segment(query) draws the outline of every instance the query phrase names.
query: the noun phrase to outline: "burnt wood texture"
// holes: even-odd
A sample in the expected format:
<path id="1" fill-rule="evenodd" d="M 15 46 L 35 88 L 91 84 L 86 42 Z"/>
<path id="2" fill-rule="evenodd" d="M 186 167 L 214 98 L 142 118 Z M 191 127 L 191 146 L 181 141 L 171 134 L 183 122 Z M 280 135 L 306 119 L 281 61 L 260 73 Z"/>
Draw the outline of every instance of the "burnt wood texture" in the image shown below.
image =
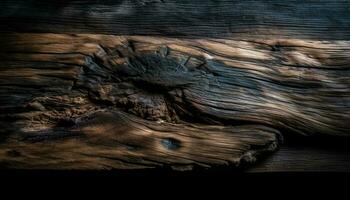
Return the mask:
<path id="1" fill-rule="evenodd" d="M 350 1 L 129 1 L 17 1 L 0 2 L 0 134 L 0 166 L 7 168 L 72 169 L 100 169 L 109 168 L 126 169 L 167 167 L 180 170 L 218 166 L 240 166 L 244 163 L 253 163 L 263 155 L 277 150 L 282 141 L 282 135 L 349 137 L 350 130 Z M 264 163 L 260 170 L 275 169 Z M 343 163 L 349 167 L 345 153 Z"/>

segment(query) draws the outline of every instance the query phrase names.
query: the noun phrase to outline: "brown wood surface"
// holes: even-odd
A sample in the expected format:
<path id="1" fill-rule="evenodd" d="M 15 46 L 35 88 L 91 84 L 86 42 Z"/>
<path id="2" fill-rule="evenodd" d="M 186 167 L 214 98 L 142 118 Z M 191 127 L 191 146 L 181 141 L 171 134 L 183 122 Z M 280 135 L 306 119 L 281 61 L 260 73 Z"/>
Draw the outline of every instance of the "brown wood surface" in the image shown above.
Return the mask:
<path id="1" fill-rule="evenodd" d="M 264 159 L 248 171 L 347 171 L 349 164 L 348 148 L 337 149 L 342 140 L 348 141 L 350 130 L 350 21 L 348 1 L 217 1 L 200 3 L 196 1 L 80 1 L 30 1 L 10 0 L 0 2 L 0 129 L 0 164 L 2 168 L 69 169 L 124 169 L 168 167 L 181 170 L 222 166 L 234 167 Z M 282 135 L 301 136 L 291 144 L 282 145 Z M 331 141 L 321 147 L 315 147 L 314 143 L 302 143 L 308 135 L 316 144 Z M 319 143 L 317 137 L 326 137 Z M 345 139 L 332 140 L 339 137 Z"/>

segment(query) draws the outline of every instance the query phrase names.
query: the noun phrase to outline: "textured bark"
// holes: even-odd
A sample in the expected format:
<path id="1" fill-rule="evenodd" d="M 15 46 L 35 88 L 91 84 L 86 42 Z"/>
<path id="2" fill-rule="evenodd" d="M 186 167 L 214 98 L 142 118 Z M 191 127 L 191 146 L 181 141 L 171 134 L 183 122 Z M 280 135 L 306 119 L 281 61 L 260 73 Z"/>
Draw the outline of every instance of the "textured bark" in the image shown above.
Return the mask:
<path id="1" fill-rule="evenodd" d="M 207 39 L 133 36 L 42 34 L 21 34 L 1 34 L 0 71 L 0 114 L 2 142 L 0 146 L 1 166 L 13 168 L 134 168 L 169 167 L 184 169 L 195 166 L 206 167 L 221 165 L 238 165 L 245 161 L 253 163 L 258 155 L 276 150 L 280 140 L 279 131 L 307 135 L 331 135 L 348 136 L 350 128 L 350 85 L 349 60 L 350 46 L 348 41 L 323 41 L 290 39 L 268 40 Z"/>

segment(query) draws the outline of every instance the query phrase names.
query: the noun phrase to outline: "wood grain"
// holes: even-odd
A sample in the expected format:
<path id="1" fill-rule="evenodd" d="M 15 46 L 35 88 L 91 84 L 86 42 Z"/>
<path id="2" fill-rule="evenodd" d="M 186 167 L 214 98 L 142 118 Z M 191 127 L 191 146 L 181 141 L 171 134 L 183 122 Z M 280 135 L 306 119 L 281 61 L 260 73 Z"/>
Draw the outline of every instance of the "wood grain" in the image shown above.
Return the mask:
<path id="1" fill-rule="evenodd" d="M 99 110 L 88 114 L 87 118 L 78 118 L 75 126 L 68 129 L 54 129 L 37 132 L 28 132 L 11 136 L 6 143 L 0 145 L 0 154 L 1 160 L 0 164 L 1 168 L 32 169 L 129 169 L 169 167 L 176 170 L 188 170 L 196 168 L 209 168 L 215 166 L 239 166 L 242 162 L 247 163 L 255 162 L 257 155 L 276 150 L 278 144 L 275 130 L 264 127 L 250 126 L 231 127 L 184 125 L 178 125 L 145 121 L 119 111 Z"/>
<path id="2" fill-rule="evenodd" d="M 350 173 L 349 139 L 339 138 L 336 139 L 332 138 L 298 138 L 300 137 L 290 140 L 290 138 L 285 139 L 286 143 L 275 153 L 252 167 L 247 169 L 247 172 L 257 173 L 276 172 L 326 172 L 343 172 Z"/>
<path id="3" fill-rule="evenodd" d="M 67 0 L 63 1 L 53 0 L 5 0 L 0 2 L 0 32 L 7 32 L 11 31 L 32 32 L 73 33 L 92 33 L 122 35 L 156 35 L 184 37 L 213 37 L 218 38 L 227 37 L 245 39 L 273 39 L 280 38 L 326 40 L 348 40 L 350 36 L 350 2 L 346 0 L 320 0 L 316 1 L 292 0 L 285 1 L 279 0 L 270 0 L 266 1 L 254 0 L 243 1 L 237 0 L 194 0 L 190 1 L 184 0 L 119 0 L 115 1 L 109 0 Z"/>
<path id="4" fill-rule="evenodd" d="M 258 165 L 250 171 L 292 171 L 337 169 L 345 172 L 349 165 L 348 150 L 326 149 L 332 146 L 337 148 L 350 132 L 350 2 L 346 0 L 320 0 L 316 1 L 288 0 L 249 1 L 229 0 L 64 0 L 2 0 L 0 4 L 0 162 L 1 168 L 97 169 L 173 168 L 181 170 L 222 166 L 241 166 L 244 162 L 253 163 L 267 153 L 276 151 L 282 140 L 281 134 L 313 136 L 311 140 L 317 142 L 317 136 L 342 137 L 338 140 L 326 139 L 323 147 L 315 147 L 313 143 L 308 143 L 301 147 L 285 146 L 276 154 Z M 293 144 L 304 143 L 300 137 Z"/>
<path id="5" fill-rule="evenodd" d="M 350 106 L 349 40 L 322 41 L 301 39 L 257 39 L 251 40 L 212 38 L 193 38 L 101 35 L 95 34 L 3 33 L 1 37 L 0 65 L 0 121 L 2 140 L 0 147 L 2 168 L 39 168 L 82 169 L 113 168 L 117 169 L 167 167 L 181 170 L 196 167 L 208 168 L 213 166 L 226 165 L 238 166 L 243 162 L 254 162 L 260 155 L 276 150 L 281 140 L 279 132 L 303 135 L 349 136 Z"/>

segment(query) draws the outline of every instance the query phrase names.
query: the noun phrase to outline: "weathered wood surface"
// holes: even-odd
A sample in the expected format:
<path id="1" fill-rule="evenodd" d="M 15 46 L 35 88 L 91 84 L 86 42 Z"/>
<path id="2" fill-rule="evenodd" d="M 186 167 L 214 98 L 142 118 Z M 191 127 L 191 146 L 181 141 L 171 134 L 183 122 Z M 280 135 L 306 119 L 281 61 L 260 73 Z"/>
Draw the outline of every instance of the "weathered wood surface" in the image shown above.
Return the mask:
<path id="1" fill-rule="evenodd" d="M 277 149 L 279 141 L 279 130 L 306 135 L 314 134 L 348 136 L 349 129 L 350 111 L 348 54 L 350 50 L 348 41 L 321 42 L 302 40 L 259 40 L 251 41 L 212 39 L 181 39 L 165 37 L 126 36 L 46 34 L 2 34 L 0 98 L 3 142 L 0 146 L 2 154 L 1 164 L 6 167 L 25 168 L 137 168 L 165 166 L 183 169 L 194 166 L 207 167 L 219 165 L 238 165 L 243 161 L 254 162 L 257 156 Z"/>
<path id="2" fill-rule="evenodd" d="M 212 166 L 229 165 L 239 165 L 243 162 L 254 162 L 258 154 L 275 150 L 277 146 L 274 131 L 265 127 L 249 126 L 233 127 L 180 125 L 151 122 L 138 119 L 122 112 L 106 110 L 100 110 L 95 112 L 86 114 L 87 119 L 83 118 L 76 119 L 76 125 L 69 128 L 46 129 L 41 131 L 22 132 L 9 138 L 5 144 L 0 145 L 0 166 L 8 168 L 41 169 L 109 169 L 113 168 L 122 169 L 152 168 L 159 167 L 169 167 L 180 170 L 187 170 L 196 167 L 208 168 Z"/>
<path id="3" fill-rule="evenodd" d="M 180 36 L 215 37 L 234 37 L 248 39 L 265 38 L 290 38 L 294 39 L 337 40 L 350 39 L 350 2 L 346 0 L 270 0 L 266 1 L 256 0 L 171 0 L 51 0 L 1 0 L 0 5 L 0 32 L 7 31 L 69 33 L 91 33 L 125 35 L 157 35 Z"/>
<path id="4" fill-rule="evenodd" d="M 125 169 L 163 167 L 178 169 L 206 168 L 222 165 L 238 166 L 245 162 L 253 162 L 263 154 L 277 150 L 282 138 L 280 134 L 328 136 L 349 136 L 350 130 L 350 2 L 346 0 L 294 1 L 227 1 L 124 0 L 116 1 L 101 0 L 97 1 L 74 0 L 60 1 L 53 0 L 43 1 L 5 0 L 0 3 L 0 167 L 19 168 L 91 169 L 110 168 Z M 288 169 L 289 163 L 297 170 L 316 165 L 316 170 L 336 164 L 341 171 L 347 167 L 349 159 L 346 153 L 327 152 L 308 148 L 282 147 L 281 151 L 252 170 L 277 171 Z M 337 146 L 338 142 L 330 140 L 330 146 Z M 313 152 L 309 158 L 307 152 Z"/>

